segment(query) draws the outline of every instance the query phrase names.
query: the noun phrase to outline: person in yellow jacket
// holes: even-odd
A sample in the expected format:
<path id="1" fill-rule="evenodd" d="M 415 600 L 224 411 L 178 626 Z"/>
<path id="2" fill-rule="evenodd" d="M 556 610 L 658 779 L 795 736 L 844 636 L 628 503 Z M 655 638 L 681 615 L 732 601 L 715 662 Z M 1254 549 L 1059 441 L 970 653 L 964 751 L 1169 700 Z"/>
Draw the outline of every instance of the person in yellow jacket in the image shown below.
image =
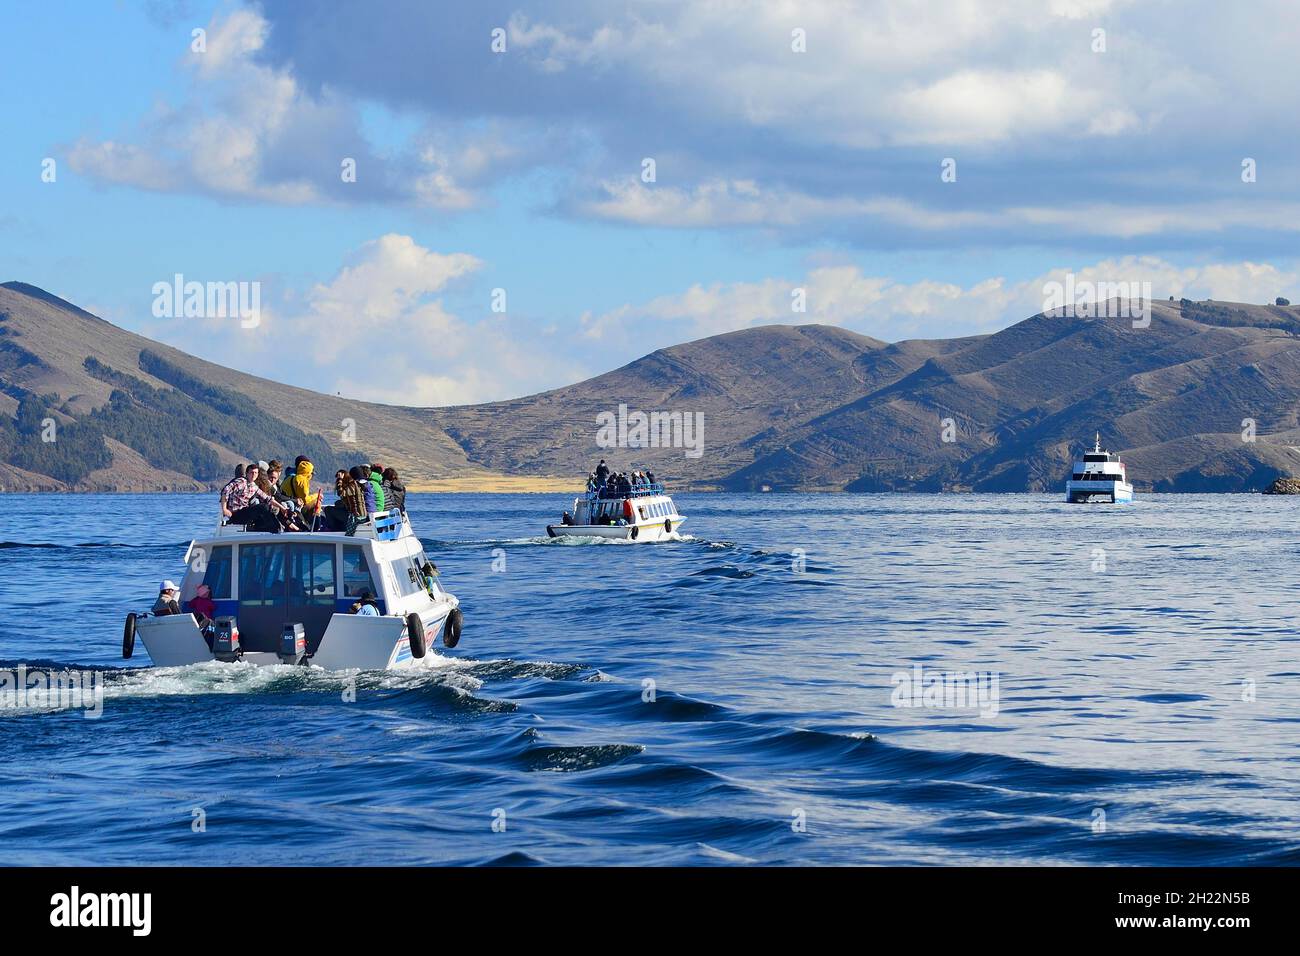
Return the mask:
<path id="1" fill-rule="evenodd" d="M 313 463 L 306 457 L 300 456 L 296 461 L 294 473 L 286 476 L 280 485 L 280 492 L 297 502 L 300 510 L 309 518 L 314 514 L 319 505 L 321 497 L 319 493 L 311 494 L 310 482 L 314 469 Z"/>

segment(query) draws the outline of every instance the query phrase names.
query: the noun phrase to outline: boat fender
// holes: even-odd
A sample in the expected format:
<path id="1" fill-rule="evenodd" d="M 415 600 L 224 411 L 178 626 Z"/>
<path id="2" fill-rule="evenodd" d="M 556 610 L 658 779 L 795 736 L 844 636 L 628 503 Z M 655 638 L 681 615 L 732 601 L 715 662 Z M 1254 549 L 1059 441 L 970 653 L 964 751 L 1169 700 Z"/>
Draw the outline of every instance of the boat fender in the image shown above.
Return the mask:
<path id="1" fill-rule="evenodd" d="M 671 518 L 666 518 L 664 524 L 665 532 L 671 534 L 673 530 L 673 527 Z"/>
<path id="2" fill-rule="evenodd" d="M 633 540 L 637 540 L 639 533 L 639 526 L 634 525 L 631 530 L 630 537 Z"/>
<path id="3" fill-rule="evenodd" d="M 443 634 L 443 645 L 448 648 L 454 648 L 459 643 L 463 622 L 463 614 L 459 607 L 455 607 L 450 612 L 444 625 Z"/>
<path id="4" fill-rule="evenodd" d="M 406 618 L 406 623 L 410 648 L 413 658 L 419 659 L 425 656 L 427 649 L 426 636 L 423 621 L 419 614 L 411 611 Z"/>
<path id="5" fill-rule="evenodd" d="M 137 616 L 134 612 L 128 614 L 125 621 L 123 636 L 122 651 L 122 655 L 124 659 L 131 659 L 133 652 L 136 633 L 136 624 Z"/>

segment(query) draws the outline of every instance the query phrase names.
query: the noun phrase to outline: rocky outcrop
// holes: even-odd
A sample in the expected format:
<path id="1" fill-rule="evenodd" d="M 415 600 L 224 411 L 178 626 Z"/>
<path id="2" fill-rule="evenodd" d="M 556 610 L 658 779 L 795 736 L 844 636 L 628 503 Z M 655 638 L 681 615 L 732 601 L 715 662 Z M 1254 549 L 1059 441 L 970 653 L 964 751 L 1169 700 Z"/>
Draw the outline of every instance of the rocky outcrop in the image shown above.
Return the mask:
<path id="1" fill-rule="evenodd" d="M 1300 494 L 1300 478 L 1288 477 L 1281 477 L 1274 480 L 1264 493 L 1281 495 L 1288 494 Z"/>

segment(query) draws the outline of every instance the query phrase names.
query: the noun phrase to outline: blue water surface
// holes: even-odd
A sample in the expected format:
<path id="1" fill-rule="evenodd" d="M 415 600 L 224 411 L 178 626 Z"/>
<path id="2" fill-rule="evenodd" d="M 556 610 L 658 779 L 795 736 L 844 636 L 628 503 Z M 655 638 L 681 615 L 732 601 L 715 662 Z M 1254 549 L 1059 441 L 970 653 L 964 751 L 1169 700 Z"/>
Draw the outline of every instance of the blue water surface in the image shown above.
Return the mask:
<path id="1" fill-rule="evenodd" d="M 1295 579 L 1300 501 L 1258 496 L 1141 496 L 1133 506 L 1069 506 L 1052 495 L 682 495 L 682 540 L 647 545 L 547 540 L 543 529 L 572 499 L 555 495 L 410 495 L 411 519 L 466 613 L 463 642 L 417 669 L 347 675 L 303 668 L 211 664 L 163 671 L 119 656 L 124 614 L 151 604 L 160 578 L 180 576 L 187 542 L 214 526 L 213 495 L 0 496 L 0 668 L 106 670 L 103 717 L 33 705 L 0 709 L 0 831 L 6 864 L 382 864 L 390 863 L 723 864 L 1271 864 L 1300 862 L 1300 672 Z M 997 677 L 996 706 L 900 706 L 896 686 L 918 666 L 928 675 L 958 672 Z"/>

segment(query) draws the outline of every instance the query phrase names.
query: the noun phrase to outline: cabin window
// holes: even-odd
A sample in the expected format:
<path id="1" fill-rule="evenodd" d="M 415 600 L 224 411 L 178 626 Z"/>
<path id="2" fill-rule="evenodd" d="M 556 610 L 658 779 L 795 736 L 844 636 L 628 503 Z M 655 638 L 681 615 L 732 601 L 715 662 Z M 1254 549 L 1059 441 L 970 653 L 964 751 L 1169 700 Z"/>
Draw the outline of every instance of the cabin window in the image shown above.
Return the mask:
<path id="1" fill-rule="evenodd" d="M 229 544 L 212 547 L 211 552 L 207 557 L 207 562 L 202 582 L 210 588 L 212 599 L 227 599 L 231 598 L 232 556 L 232 548 Z"/>
<path id="2" fill-rule="evenodd" d="M 283 545 L 240 545 L 240 601 L 242 605 L 259 606 L 283 605 L 285 601 L 285 548 Z"/>
<path id="3" fill-rule="evenodd" d="M 345 597 L 359 597 L 363 590 L 369 590 L 373 596 L 379 596 L 379 591 L 375 585 L 363 547 L 346 545 L 343 548 L 343 591 Z"/>
<path id="4" fill-rule="evenodd" d="M 296 606 L 333 606 L 335 602 L 335 557 L 333 545 L 295 544 L 290 546 L 290 555 L 288 581 L 289 604 Z"/>
<path id="5" fill-rule="evenodd" d="M 405 596 L 425 591 L 423 580 L 418 568 L 410 556 L 403 556 L 391 560 L 389 564 L 396 581 L 397 587 L 400 593 Z"/>

